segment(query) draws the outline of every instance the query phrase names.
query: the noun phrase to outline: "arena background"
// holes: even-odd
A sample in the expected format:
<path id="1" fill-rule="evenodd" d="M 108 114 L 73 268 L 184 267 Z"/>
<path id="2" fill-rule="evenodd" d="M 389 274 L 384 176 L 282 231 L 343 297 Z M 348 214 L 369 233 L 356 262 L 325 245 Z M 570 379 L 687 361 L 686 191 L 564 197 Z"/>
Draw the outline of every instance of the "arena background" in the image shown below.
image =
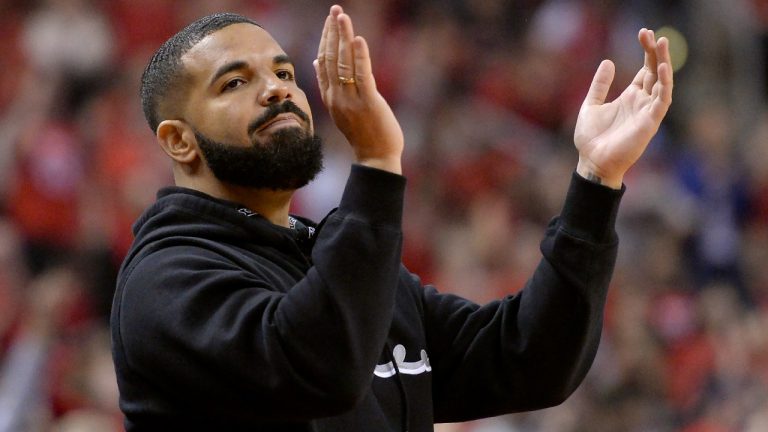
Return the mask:
<path id="1" fill-rule="evenodd" d="M 673 109 L 643 158 L 626 177 L 627 190 L 619 217 L 620 254 L 608 304 L 604 335 L 596 361 L 584 384 L 563 406 L 469 424 L 439 426 L 440 431 L 489 432 L 672 431 L 699 432 L 768 431 L 768 117 L 766 109 L 766 55 L 768 0 L 429 0 L 351 0 L 342 3 L 371 46 L 379 88 L 394 107 L 406 134 L 405 170 L 408 177 L 404 261 L 427 282 L 482 302 L 518 291 L 538 259 L 538 244 L 548 219 L 557 213 L 577 158 L 571 136 L 578 108 L 600 59 L 612 58 L 618 66 L 615 89 L 624 88 L 643 61 L 636 30 L 646 26 L 670 37 L 677 72 Z M 2 0 L 0 7 L 0 431 L 122 431 L 106 322 L 117 268 L 131 240 L 130 225 L 162 185 L 171 184 L 170 167 L 143 120 L 137 95 L 139 76 L 151 53 L 170 35 L 198 16 L 221 10 L 239 11 L 260 21 L 296 61 L 299 79 L 313 103 L 318 129 L 326 137 L 326 168 L 322 177 L 297 195 L 294 211 L 318 219 L 337 202 L 350 162 L 348 148 L 321 107 L 311 67 L 328 1 Z"/>

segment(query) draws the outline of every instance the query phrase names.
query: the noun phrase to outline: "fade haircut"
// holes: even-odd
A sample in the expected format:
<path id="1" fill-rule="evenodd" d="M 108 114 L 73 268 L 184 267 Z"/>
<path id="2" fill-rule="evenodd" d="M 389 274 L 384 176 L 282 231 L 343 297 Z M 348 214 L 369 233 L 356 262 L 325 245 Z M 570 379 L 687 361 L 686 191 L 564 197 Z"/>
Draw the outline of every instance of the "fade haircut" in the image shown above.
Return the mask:
<path id="1" fill-rule="evenodd" d="M 173 95 L 184 71 L 181 59 L 183 55 L 204 38 L 214 32 L 230 25 L 240 23 L 247 23 L 262 27 L 258 24 L 245 16 L 232 13 L 218 13 L 203 17 L 193 22 L 177 33 L 165 42 L 161 46 L 154 54 L 142 75 L 140 95 L 143 111 L 150 128 L 155 133 L 159 124 L 162 120 L 160 112 L 162 103 Z"/>

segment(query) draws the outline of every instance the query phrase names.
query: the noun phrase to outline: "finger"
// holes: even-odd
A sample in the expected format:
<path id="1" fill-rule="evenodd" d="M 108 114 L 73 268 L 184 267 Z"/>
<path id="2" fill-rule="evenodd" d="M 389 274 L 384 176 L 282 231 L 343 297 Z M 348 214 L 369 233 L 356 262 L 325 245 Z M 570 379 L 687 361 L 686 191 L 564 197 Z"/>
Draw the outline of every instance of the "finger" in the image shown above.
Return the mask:
<path id="1" fill-rule="evenodd" d="M 640 88 L 642 88 L 645 75 L 645 71 L 647 70 L 648 57 L 643 46 L 644 41 L 647 30 L 646 28 L 642 28 L 638 33 L 638 40 L 643 48 L 644 52 L 644 65 L 638 72 L 633 79 L 631 84 Z"/>
<path id="2" fill-rule="evenodd" d="M 656 44 L 654 31 L 643 28 L 638 34 L 638 39 L 644 51 L 645 56 L 644 59 L 644 66 L 651 70 L 656 70 L 656 52 L 655 54 Z"/>
<path id="3" fill-rule="evenodd" d="M 338 70 L 338 76 L 343 77 L 350 78 L 355 76 L 354 61 L 354 49 L 353 44 L 354 32 L 351 19 L 347 14 L 340 14 L 337 19 L 339 31 L 339 47 Z M 345 88 L 355 88 L 355 86 L 349 85 L 344 85 Z"/>
<path id="4" fill-rule="evenodd" d="M 327 41 L 328 29 L 330 25 L 331 15 L 330 17 L 330 13 L 326 18 L 324 24 L 318 48 L 317 58 L 319 59 L 324 58 Z"/>
<path id="5" fill-rule="evenodd" d="M 673 85 L 673 70 L 670 59 L 669 50 L 669 41 L 665 38 L 659 39 L 659 58 L 661 61 L 658 66 L 658 82 L 654 85 L 653 94 L 654 98 L 651 107 L 651 115 L 658 121 L 662 120 L 672 102 Z"/>
<path id="6" fill-rule="evenodd" d="M 657 46 L 654 33 L 652 30 L 643 29 L 639 34 L 639 39 L 645 53 L 644 58 L 644 67 L 646 71 L 643 77 L 642 87 L 644 91 L 650 94 L 657 78 L 657 63 L 656 50 Z"/>
<path id="7" fill-rule="evenodd" d="M 611 60 L 604 60 L 599 66 L 595 74 L 584 102 L 585 105 L 602 105 L 605 101 L 608 95 L 610 87 L 614 78 L 615 72 L 615 66 Z"/>
<path id="8" fill-rule="evenodd" d="M 669 40 L 665 37 L 661 37 L 657 43 L 656 50 L 656 54 L 657 60 L 659 65 L 665 63 L 672 66 L 671 54 L 670 53 Z"/>
<path id="9" fill-rule="evenodd" d="M 354 49 L 354 57 L 355 77 L 358 87 L 363 94 L 371 94 L 376 91 L 376 86 L 373 74 L 369 48 L 365 39 L 360 36 L 356 36 L 353 41 Z"/>
<path id="10" fill-rule="evenodd" d="M 672 71 L 670 66 L 666 64 L 662 64 L 659 68 L 659 73 L 660 77 L 659 81 L 654 87 L 654 93 L 658 95 L 652 101 L 650 109 L 651 116 L 655 121 L 660 122 L 662 121 L 667 112 L 672 100 L 672 90 L 673 86 L 672 81 Z"/>
<path id="11" fill-rule="evenodd" d="M 341 7 L 334 5 L 331 9 L 330 19 L 325 50 L 325 67 L 328 85 L 338 82 L 338 64 L 339 36 L 338 21 L 337 17 L 341 14 Z"/>
<path id="12" fill-rule="evenodd" d="M 645 76 L 647 71 L 645 67 L 642 67 L 637 73 L 633 79 L 631 85 L 635 86 L 641 89 L 643 88 L 643 84 Z"/>
<path id="13" fill-rule="evenodd" d="M 325 92 L 327 91 L 329 84 L 327 76 L 326 67 L 325 49 L 327 42 L 327 36 L 331 18 L 330 15 L 326 18 L 319 45 L 317 59 L 313 63 L 315 70 L 319 87 L 321 91 L 321 96 L 325 102 Z"/>
<path id="14" fill-rule="evenodd" d="M 324 103 L 326 102 L 326 94 L 329 84 L 327 79 L 327 75 L 324 67 L 320 65 L 320 60 L 316 58 L 313 62 L 313 66 L 315 70 L 317 80 L 321 98 Z"/>

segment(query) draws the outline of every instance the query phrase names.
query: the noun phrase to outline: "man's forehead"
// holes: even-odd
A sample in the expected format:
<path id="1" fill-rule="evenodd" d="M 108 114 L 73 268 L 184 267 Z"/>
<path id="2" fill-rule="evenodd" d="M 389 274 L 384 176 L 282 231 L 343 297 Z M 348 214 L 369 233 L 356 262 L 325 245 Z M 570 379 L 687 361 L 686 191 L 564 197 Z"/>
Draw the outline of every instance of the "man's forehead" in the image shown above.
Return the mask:
<path id="1" fill-rule="evenodd" d="M 249 23 L 236 23 L 218 30 L 208 35 L 186 52 L 182 57 L 182 61 L 189 70 L 203 72 L 216 69 L 221 64 L 235 60 L 246 60 L 250 58 L 258 58 L 264 61 L 270 61 L 277 56 L 284 55 L 284 51 L 265 29 Z"/>

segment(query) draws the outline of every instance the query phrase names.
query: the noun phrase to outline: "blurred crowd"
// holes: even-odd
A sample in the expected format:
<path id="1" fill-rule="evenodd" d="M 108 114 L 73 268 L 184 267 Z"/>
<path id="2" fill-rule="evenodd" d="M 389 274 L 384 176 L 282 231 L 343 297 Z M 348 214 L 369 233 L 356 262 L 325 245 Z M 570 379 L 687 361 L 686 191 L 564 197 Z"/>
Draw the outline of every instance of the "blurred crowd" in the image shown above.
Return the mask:
<path id="1" fill-rule="evenodd" d="M 469 432 L 598 432 L 607 431 L 754 432 L 768 430 L 768 69 L 768 0 L 348 0 L 341 3 L 371 47 L 378 87 L 394 108 L 406 135 L 405 171 L 409 179 L 406 204 L 404 262 L 426 282 L 482 302 L 519 291 L 539 259 L 538 245 L 548 220 L 558 213 L 577 159 L 571 135 L 582 98 L 601 59 L 612 58 L 618 67 L 613 96 L 627 85 L 643 62 L 636 31 L 643 27 L 670 31 L 677 72 L 673 109 L 641 161 L 629 172 L 618 226 L 621 242 L 600 351 L 584 385 L 561 407 L 471 423 L 439 426 L 439 430 Z M 169 165 L 144 121 L 138 99 L 139 76 L 152 53 L 168 37 L 199 16 L 222 10 L 239 12 L 258 20 L 295 60 L 299 80 L 313 104 L 317 130 L 325 137 L 326 168 L 317 180 L 297 194 L 293 211 L 318 220 L 338 202 L 351 158 L 346 144 L 321 106 L 311 65 L 329 2 L 285 0 L 1 0 L 0 11 L 0 431 L 122 431 L 108 332 L 108 317 L 116 272 L 132 238 L 131 225 L 161 187 L 172 183 Z"/>

